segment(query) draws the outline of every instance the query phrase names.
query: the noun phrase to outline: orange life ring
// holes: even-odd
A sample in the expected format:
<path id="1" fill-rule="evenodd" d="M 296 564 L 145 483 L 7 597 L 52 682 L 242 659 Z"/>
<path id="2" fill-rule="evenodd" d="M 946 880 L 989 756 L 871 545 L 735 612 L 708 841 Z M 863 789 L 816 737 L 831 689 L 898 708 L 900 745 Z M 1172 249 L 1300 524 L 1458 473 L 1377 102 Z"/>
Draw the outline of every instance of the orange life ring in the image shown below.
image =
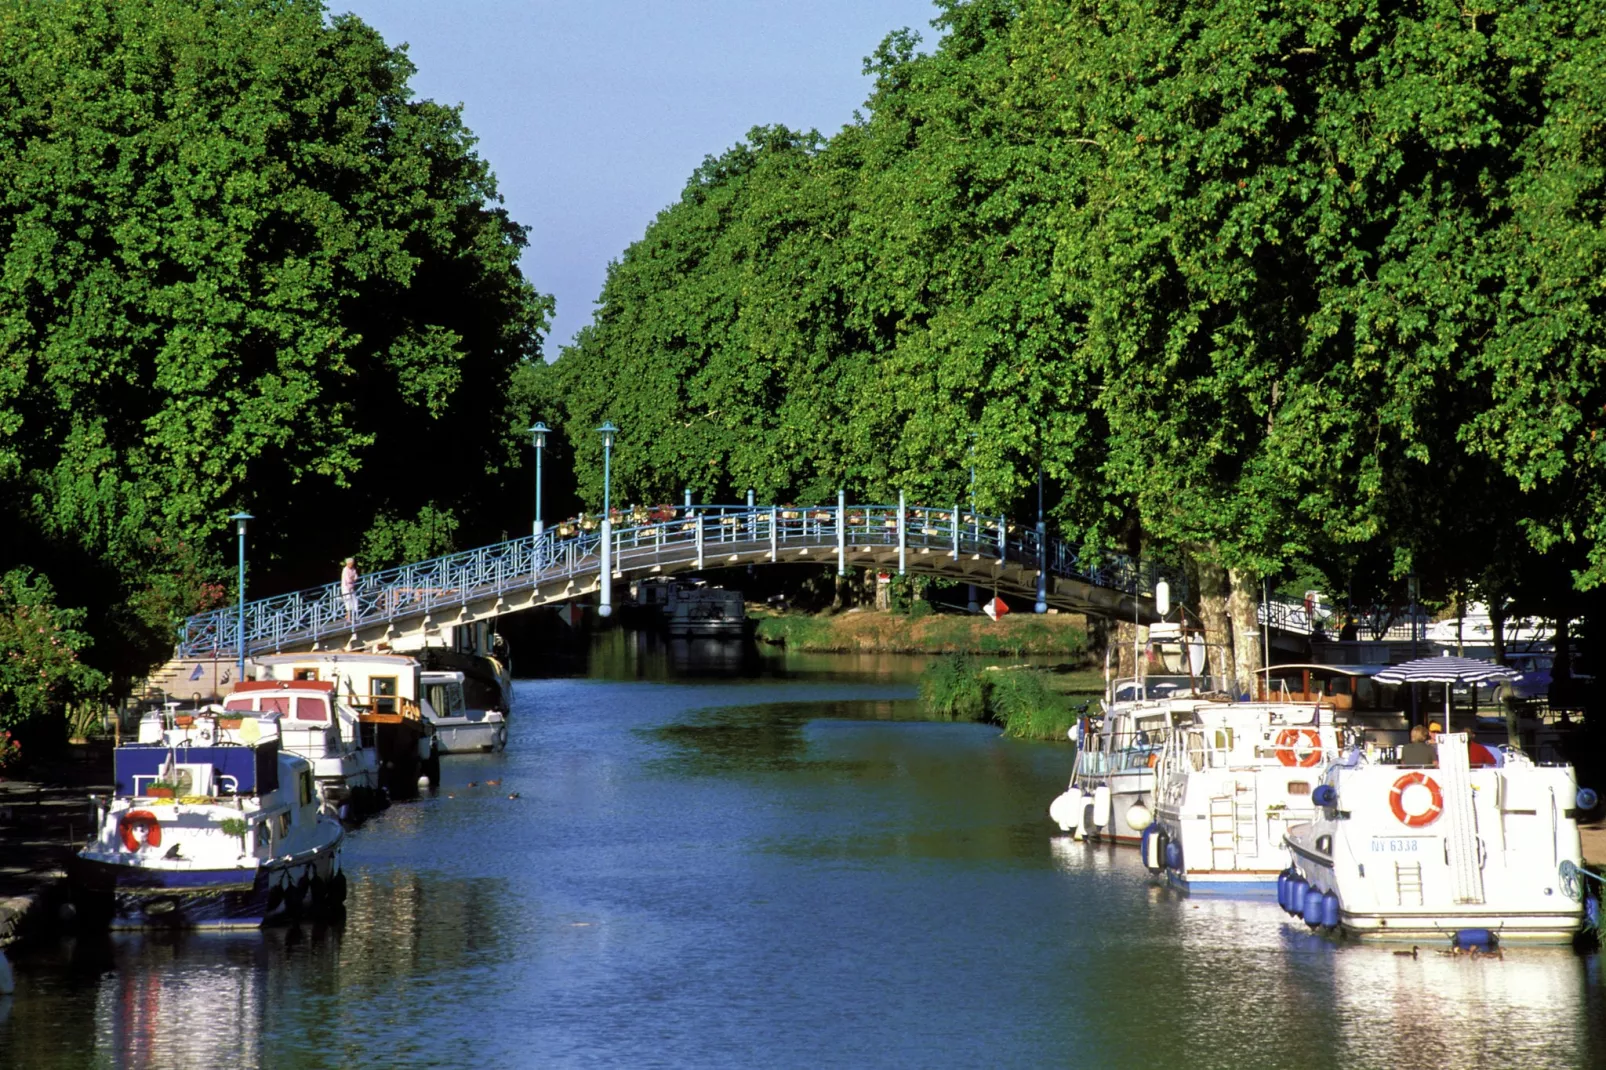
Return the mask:
<path id="1" fill-rule="evenodd" d="M 1315 767 L 1322 759 L 1322 748 L 1319 734 L 1316 730 L 1308 728 L 1285 728 L 1278 736 L 1276 742 L 1276 753 L 1280 762 L 1289 767 Z M 1301 740 L 1308 745 L 1309 751 L 1301 758 L 1297 752 Z"/>
<path id="2" fill-rule="evenodd" d="M 1158 759 L 1158 752 L 1151 752 L 1148 757 L 1147 762 L 1147 767 L 1152 768 L 1156 767 Z"/>
<path id="3" fill-rule="evenodd" d="M 126 813 L 119 819 L 118 829 L 124 848 L 130 852 L 136 852 L 143 846 L 157 847 L 161 846 L 161 830 L 159 822 L 154 814 L 146 810 L 134 810 Z M 135 837 L 134 830 L 136 826 L 143 826 L 147 832 L 144 844 L 139 843 Z"/>
<path id="4" fill-rule="evenodd" d="M 1423 772 L 1418 771 L 1405 774 L 1395 781 L 1390 794 L 1390 806 L 1396 818 L 1407 827 L 1418 828 L 1429 825 L 1437 819 L 1443 808 L 1443 797 L 1441 789 L 1433 779 Z M 1430 806 L 1422 813 L 1408 814 L 1404 809 L 1403 794 L 1408 787 L 1419 784 L 1425 786 L 1430 794 Z"/>

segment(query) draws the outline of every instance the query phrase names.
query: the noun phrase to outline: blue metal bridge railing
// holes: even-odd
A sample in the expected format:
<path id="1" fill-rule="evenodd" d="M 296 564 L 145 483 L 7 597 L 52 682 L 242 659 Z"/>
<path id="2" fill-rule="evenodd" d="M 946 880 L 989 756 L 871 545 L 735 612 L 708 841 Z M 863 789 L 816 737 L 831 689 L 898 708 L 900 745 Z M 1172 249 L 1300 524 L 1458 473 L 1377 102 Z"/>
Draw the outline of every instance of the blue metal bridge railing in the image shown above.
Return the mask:
<path id="1" fill-rule="evenodd" d="M 1067 543 L 1049 537 L 1044 545 L 1035 529 L 1018 528 L 1003 517 L 983 516 L 955 507 L 835 504 L 809 507 L 703 505 L 645 510 L 620 515 L 627 526 L 614 526 L 611 538 L 612 569 L 618 571 L 674 565 L 704 568 L 706 560 L 756 552 L 778 562 L 782 550 L 807 549 L 843 553 L 848 548 L 899 548 L 899 571 L 907 571 L 905 554 L 942 552 L 953 561 L 977 556 L 1019 565 L 1135 597 L 1151 590 L 1162 574 L 1180 591 L 1180 576 L 1120 554 L 1085 563 Z M 520 592 L 552 581 L 587 577 L 599 572 L 602 554 L 600 522 L 560 524 L 539 536 L 528 536 L 362 576 L 349 608 L 337 583 L 246 603 L 242 643 L 247 655 L 297 647 L 376 625 L 392 624 L 490 597 Z M 193 616 L 181 624 L 177 652 L 180 657 L 235 657 L 242 642 L 235 606 Z"/>

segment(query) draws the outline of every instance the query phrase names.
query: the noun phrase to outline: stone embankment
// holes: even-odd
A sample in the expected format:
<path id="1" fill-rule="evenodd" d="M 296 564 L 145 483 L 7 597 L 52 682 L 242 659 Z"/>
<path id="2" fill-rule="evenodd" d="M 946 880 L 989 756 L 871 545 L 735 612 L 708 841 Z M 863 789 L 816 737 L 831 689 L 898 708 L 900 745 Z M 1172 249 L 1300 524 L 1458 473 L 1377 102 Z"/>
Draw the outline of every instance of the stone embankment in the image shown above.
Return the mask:
<path id="1" fill-rule="evenodd" d="M 89 794 L 110 792 L 110 745 L 74 748 L 80 752 L 66 760 L 30 772 L 29 779 L 0 778 L 0 948 L 13 942 L 42 924 L 55 920 L 66 897 L 67 864 L 90 832 Z"/>

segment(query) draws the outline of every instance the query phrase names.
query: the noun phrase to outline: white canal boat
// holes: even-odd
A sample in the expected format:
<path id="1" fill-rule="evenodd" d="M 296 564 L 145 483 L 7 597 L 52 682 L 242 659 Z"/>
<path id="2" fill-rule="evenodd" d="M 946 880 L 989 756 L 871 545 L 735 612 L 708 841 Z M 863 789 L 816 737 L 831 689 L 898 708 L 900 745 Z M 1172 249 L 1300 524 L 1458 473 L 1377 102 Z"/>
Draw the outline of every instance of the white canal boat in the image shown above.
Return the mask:
<path id="1" fill-rule="evenodd" d="M 1145 865 L 1191 891 L 1271 894 L 1286 863 L 1285 829 L 1315 816 L 1312 794 L 1327 763 L 1337 755 L 1339 744 L 1330 709 L 1311 703 L 1195 703 L 1192 723 L 1175 728 L 1156 765 L 1157 822 L 1144 831 L 1140 844 Z"/>
<path id="2" fill-rule="evenodd" d="M 1052 802 L 1048 812 L 1063 831 L 1071 832 L 1074 838 L 1138 845 L 1142 831 L 1152 822 L 1154 810 L 1155 768 L 1163 746 L 1177 725 L 1191 722 L 1198 691 L 1210 689 L 1205 681 L 1183 677 L 1151 677 L 1144 680 L 1122 680 L 1111 686 L 1100 717 L 1086 719 L 1069 788 Z"/>
<path id="3" fill-rule="evenodd" d="M 505 747 L 507 740 L 507 722 L 503 712 L 493 709 L 466 709 L 464 696 L 465 674 L 457 671 L 423 671 L 421 680 L 427 702 L 423 708 L 434 727 L 436 744 L 441 753 L 454 754 L 495 751 Z"/>
<path id="4" fill-rule="evenodd" d="M 339 858 L 345 830 L 321 809 L 309 760 L 282 749 L 278 715 L 267 713 L 233 717 L 209 711 L 165 727 L 160 741 L 123 744 L 114 751 L 114 795 L 93 799 L 97 830 L 74 864 L 75 899 L 90 916 L 105 916 L 113 928 L 181 927 L 208 928 L 257 927 L 267 921 L 335 907 L 343 902 L 346 889 Z"/>
<path id="5" fill-rule="evenodd" d="M 300 679 L 284 681 L 241 681 L 224 700 L 223 712 L 234 717 L 269 713 L 277 715 L 282 748 L 310 761 L 318 794 L 326 810 L 340 818 L 353 820 L 384 807 L 386 800 L 380 785 L 378 751 L 371 738 L 364 744 L 360 715 L 336 699 L 334 682 L 314 679 Z M 143 723 L 141 739 L 145 739 L 146 727 Z"/>
<path id="6" fill-rule="evenodd" d="M 1462 948 L 1508 941 L 1566 943 L 1584 924 L 1586 898 L 1598 890 L 1579 874 L 1582 858 L 1576 811 L 1594 806 L 1593 792 L 1579 790 L 1571 766 L 1537 764 L 1512 747 L 1491 748 L 1471 741 L 1465 732 L 1440 733 L 1431 765 L 1398 765 L 1389 750 L 1355 751 L 1327 769 L 1313 800 L 1319 805 L 1308 821 L 1292 825 L 1285 834 L 1293 864 L 1279 882 L 1279 903 L 1315 928 L 1338 929 L 1356 937 L 1407 941 L 1450 940 Z"/>

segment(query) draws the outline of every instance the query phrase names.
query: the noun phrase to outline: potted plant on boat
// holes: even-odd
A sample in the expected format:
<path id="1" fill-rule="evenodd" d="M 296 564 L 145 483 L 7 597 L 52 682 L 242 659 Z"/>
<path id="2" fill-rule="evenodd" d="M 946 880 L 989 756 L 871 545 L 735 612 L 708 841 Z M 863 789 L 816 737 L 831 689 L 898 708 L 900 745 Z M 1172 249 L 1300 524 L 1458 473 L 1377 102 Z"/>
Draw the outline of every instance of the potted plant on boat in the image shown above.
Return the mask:
<path id="1" fill-rule="evenodd" d="M 226 835 L 239 839 L 242 853 L 245 853 L 245 839 L 250 827 L 248 822 L 241 818 L 226 818 L 220 824 L 220 830 Z"/>
<path id="2" fill-rule="evenodd" d="M 231 715 L 219 714 L 216 720 L 216 724 L 218 729 L 238 730 L 242 724 L 242 717 L 237 715 Z"/>
<path id="3" fill-rule="evenodd" d="M 172 798 L 176 795 L 177 785 L 169 781 L 161 780 L 156 780 L 147 785 L 144 793 L 147 797 L 156 798 Z"/>

